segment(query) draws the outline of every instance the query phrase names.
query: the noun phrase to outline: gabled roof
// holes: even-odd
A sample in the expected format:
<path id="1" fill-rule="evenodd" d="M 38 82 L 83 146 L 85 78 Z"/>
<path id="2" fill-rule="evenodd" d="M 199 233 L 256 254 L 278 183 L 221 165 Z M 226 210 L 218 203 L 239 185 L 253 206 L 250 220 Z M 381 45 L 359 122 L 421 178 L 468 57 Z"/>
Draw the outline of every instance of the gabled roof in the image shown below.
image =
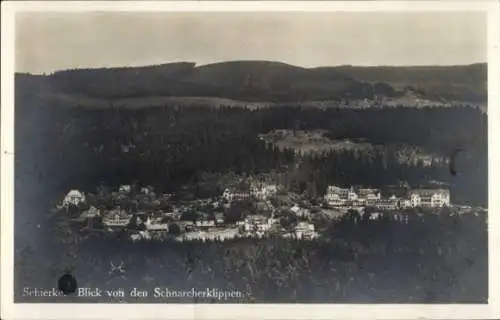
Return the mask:
<path id="1" fill-rule="evenodd" d="M 417 194 L 421 196 L 428 197 L 429 197 L 435 194 L 448 195 L 450 194 L 449 190 L 445 189 L 416 189 L 411 191 L 412 194 Z"/>
<path id="2" fill-rule="evenodd" d="M 148 230 L 168 230 L 168 224 L 158 224 L 152 223 L 154 224 L 148 224 L 147 227 Z"/>
<path id="3" fill-rule="evenodd" d="M 82 197 L 83 195 L 83 193 L 75 189 L 68 191 L 67 197 Z"/>
<path id="4" fill-rule="evenodd" d="M 358 188 L 358 193 L 362 195 L 367 194 L 375 194 L 380 193 L 380 191 L 379 189 L 367 188 L 360 188 L 359 190 Z"/>

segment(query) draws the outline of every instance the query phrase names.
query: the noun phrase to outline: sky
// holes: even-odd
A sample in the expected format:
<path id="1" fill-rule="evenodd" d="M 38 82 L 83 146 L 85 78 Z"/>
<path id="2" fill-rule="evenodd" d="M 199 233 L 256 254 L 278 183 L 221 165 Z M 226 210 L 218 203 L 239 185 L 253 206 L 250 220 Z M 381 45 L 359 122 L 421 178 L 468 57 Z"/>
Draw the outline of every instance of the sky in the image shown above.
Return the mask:
<path id="1" fill-rule="evenodd" d="M 64 69 L 99 67 L 138 66 L 183 61 L 195 62 L 200 65 L 223 61 L 240 60 L 257 60 L 278 61 L 304 67 L 347 65 L 448 65 L 467 64 L 487 61 L 486 14 L 478 12 L 321 12 L 204 12 L 23 12 L 16 15 L 15 46 L 16 72 L 47 73 Z"/>

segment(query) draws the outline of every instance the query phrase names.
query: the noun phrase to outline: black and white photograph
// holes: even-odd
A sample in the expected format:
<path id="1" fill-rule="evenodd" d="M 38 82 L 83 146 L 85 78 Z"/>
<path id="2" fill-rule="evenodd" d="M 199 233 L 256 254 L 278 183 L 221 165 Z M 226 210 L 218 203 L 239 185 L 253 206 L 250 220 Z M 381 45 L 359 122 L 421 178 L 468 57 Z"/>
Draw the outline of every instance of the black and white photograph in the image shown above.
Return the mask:
<path id="1" fill-rule="evenodd" d="M 488 118 L 494 107 L 488 97 L 488 10 L 402 10 L 398 11 L 326 10 L 195 10 L 196 5 L 182 10 L 18 10 L 12 18 L 12 106 L 2 105 L 2 234 L 12 238 L 12 298 L 14 304 L 154 304 L 232 304 L 369 305 L 488 305 L 491 297 L 489 241 L 491 196 L 488 159 L 492 151 Z M 5 109 L 12 107 L 12 150 L 6 149 Z M 12 161 L 12 185 L 5 191 L 6 161 Z"/>

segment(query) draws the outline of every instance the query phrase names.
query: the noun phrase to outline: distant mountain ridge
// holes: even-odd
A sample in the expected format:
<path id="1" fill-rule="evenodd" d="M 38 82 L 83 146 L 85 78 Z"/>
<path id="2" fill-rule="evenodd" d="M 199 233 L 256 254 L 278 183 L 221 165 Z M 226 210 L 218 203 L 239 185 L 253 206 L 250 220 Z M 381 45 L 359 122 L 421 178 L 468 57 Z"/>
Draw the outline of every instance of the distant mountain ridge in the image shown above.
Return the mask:
<path id="1" fill-rule="evenodd" d="M 411 91 L 422 99 L 440 101 L 458 101 L 478 103 L 486 103 L 487 96 L 486 85 L 487 64 L 478 64 L 459 66 L 392 67 L 359 67 L 347 66 L 308 68 L 299 67 L 279 62 L 267 61 L 231 61 L 198 66 L 192 62 L 179 62 L 139 67 L 78 69 L 58 71 L 46 76 L 23 74 L 16 74 L 16 94 L 49 98 L 70 97 L 74 100 L 85 99 L 113 100 L 117 99 L 159 97 L 206 97 L 228 99 L 240 101 L 277 103 L 338 100 L 347 99 L 375 99 L 379 97 L 397 98 Z"/>

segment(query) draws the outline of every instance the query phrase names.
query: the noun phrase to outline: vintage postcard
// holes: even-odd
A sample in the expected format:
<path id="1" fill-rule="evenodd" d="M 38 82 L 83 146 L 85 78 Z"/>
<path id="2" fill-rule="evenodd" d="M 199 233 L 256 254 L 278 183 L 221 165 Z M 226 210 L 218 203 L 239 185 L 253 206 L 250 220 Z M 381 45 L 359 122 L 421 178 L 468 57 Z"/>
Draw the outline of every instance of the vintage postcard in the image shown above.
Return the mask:
<path id="1" fill-rule="evenodd" d="M 132 2 L 21 2 L 2 2 L 1 225 L 1 279 L 2 319 L 95 319 L 100 318 L 147 319 L 450 319 L 499 319 L 498 244 L 499 218 L 498 181 L 499 71 L 499 6 L 497 1 L 377 2 Z"/>

